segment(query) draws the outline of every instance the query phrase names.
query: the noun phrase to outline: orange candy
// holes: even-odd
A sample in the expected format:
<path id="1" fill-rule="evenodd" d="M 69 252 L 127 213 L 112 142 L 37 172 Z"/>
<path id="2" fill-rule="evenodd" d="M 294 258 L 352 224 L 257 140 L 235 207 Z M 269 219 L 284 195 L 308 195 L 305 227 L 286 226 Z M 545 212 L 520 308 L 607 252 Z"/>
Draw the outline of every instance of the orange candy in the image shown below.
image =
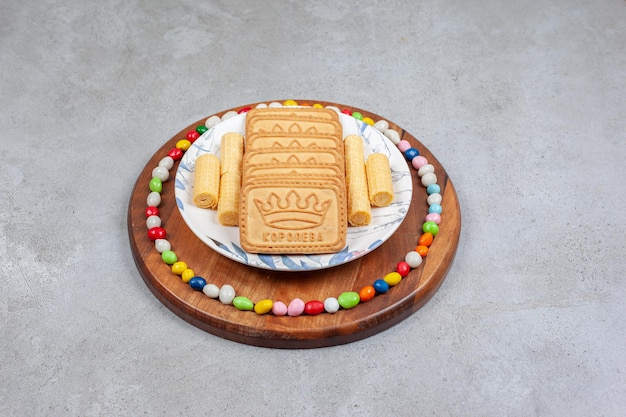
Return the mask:
<path id="1" fill-rule="evenodd" d="M 429 248 L 426 246 L 422 245 L 418 245 L 415 250 L 422 258 L 426 257 L 427 253 L 428 255 Z"/>
<path id="2" fill-rule="evenodd" d="M 434 237 L 431 233 L 425 233 L 421 235 L 418 241 L 418 245 L 423 246 L 429 247 L 432 244 Z"/>
<path id="3" fill-rule="evenodd" d="M 374 287 L 372 286 L 366 286 L 362 288 L 361 288 L 359 292 L 360 302 L 365 302 L 369 301 L 374 298 L 375 294 L 376 296 L 376 291 Z"/>

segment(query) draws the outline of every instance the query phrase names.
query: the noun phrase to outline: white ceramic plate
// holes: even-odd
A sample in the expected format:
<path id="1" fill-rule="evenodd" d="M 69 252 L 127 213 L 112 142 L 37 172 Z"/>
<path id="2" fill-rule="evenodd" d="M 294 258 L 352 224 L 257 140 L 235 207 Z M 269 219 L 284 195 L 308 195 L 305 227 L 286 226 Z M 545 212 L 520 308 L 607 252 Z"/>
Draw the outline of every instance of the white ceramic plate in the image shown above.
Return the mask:
<path id="1" fill-rule="evenodd" d="M 193 190 L 193 176 L 196 158 L 205 153 L 213 153 L 219 156 L 221 138 L 224 133 L 233 132 L 244 134 L 246 114 L 241 114 L 224 121 L 210 129 L 197 139 L 183 157 L 177 170 L 175 180 L 175 194 L 176 202 L 182 217 L 188 226 L 197 237 L 215 251 L 235 261 L 255 267 L 272 270 L 289 271 L 316 270 L 344 264 L 363 256 L 374 250 L 392 236 L 404 219 L 409 209 L 412 196 L 412 180 L 409 168 L 401 152 L 380 132 L 369 125 L 350 116 L 340 114 L 344 137 L 351 134 L 357 134 L 363 137 L 366 157 L 371 153 L 382 153 L 388 156 L 392 172 L 392 178 L 394 189 L 394 201 L 390 206 L 382 208 L 372 208 L 372 221 L 368 226 L 358 227 L 348 227 L 347 243 L 344 249 L 336 253 L 304 255 L 268 255 L 247 253 L 240 247 L 239 228 L 223 226 L 217 221 L 217 211 L 197 208 L 192 202 Z"/>

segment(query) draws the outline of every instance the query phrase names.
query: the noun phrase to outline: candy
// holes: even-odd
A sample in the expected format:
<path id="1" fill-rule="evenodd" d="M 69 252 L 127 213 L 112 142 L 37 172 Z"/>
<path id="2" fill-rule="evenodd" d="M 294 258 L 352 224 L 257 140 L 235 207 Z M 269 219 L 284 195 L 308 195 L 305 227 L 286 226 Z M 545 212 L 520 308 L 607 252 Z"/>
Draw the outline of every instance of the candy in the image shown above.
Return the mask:
<path id="1" fill-rule="evenodd" d="M 373 286 L 378 294 L 383 294 L 387 292 L 390 288 L 389 284 L 382 279 L 377 279 L 373 284 Z"/>
<path id="2" fill-rule="evenodd" d="M 249 311 L 253 310 L 254 306 L 253 302 L 248 298 L 243 296 L 238 296 L 233 299 L 233 305 L 238 309 L 242 311 Z"/>
<path id="3" fill-rule="evenodd" d="M 428 164 L 428 160 L 424 157 L 420 155 L 418 155 L 411 160 L 412 165 L 414 168 L 419 170 L 421 167 Z"/>
<path id="4" fill-rule="evenodd" d="M 325 299 L 324 303 L 324 307 L 325 311 L 331 314 L 335 313 L 339 310 L 340 306 L 338 300 L 333 297 L 329 297 Z"/>
<path id="5" fill-rule="evenodd" d="M 423 233 L 418 240 L 418 245 L 421 245 L 429 247 L 432 243 L 434 239 L 434 236 L 430 233 Z"/>
<path id="6" fill-rule="evenodd" d="M 437 182 L 437 178 L 435 174 L 433 173 L 428 173 L 424 175 L 423 175 L 421 179 L 421 181 L 422 185 L 426 187 L 429 185 L 434 184 Z"/>
<path id="7" fill-rule="evenodd" d="M 164 262 L 169 265 L 173 265 L 178 260 L 177 256 L 174 252 L 170 250 L 166 250 L 161 253 L 161 257 Z"/>
<path id="8" fill-rule="evenodd" d="M 147 217 L 146 222 L 147 228 L 149 229 L 153 227 L 157 227 L 161 226 L 161 218 L 158 216 L 154 215 Z"/>
<path id="9" fill-rule="evenodd" d="M 243 108 L 238 111 L 238 114 L 241 114 L 246 113 L 252 109 L 252 108 L 248 106 Z"/>
<path id="10" fill-rule="evenodd" d="M 215 115 L 211 116 L 205 121 L 205 126 L 210 129 L 211 128 L 218 124 L 221 120 L 219 116 Z"/>
<path id="11" fill-rule="evenodd" d="M 165 168 L 168 170 L 169 170 L 173 167 L 174 163 L 174 160 L 169 156 L 165 156 L 159 161 L 158 166 Z"/>
<path id="12" fill-rule="evenodd" d="M 406 140 L 402 140 L 397 144 L 397 148 L 403 153 L 407 151 L 407 150 L 411 148 L 411 144 Z"/>
<path id="13" fill-rule="evenodd" d="M 305 307 L 305 302 L 299 298 L 296 298 L 291 301 L 287 307 L 287 314 L 290 316 L 297 316 L 301 315 L 304 311 Z"/>
<path id="14" fill-rule="evenodd" d="M 427 186 L 426 190 L 429 195 L 442 192 L 441 191 L 441 189 L 439 185 L 437 184 L 431 184 Z"/>
<path id="15" fill-rule="evenodd" d="M 371 126 L 373 126 L 375 124 L 373 119 L 372 119 L 368 117 L 363 117 L 362 121 L 367 124 Z"/>
<path id="16" fill-rule="evenodd" d="M 273 308 L 273 304 L 272 300 L 266 299 L 260 301 L 255 304 L 254 309 L 255 313 L 259 314 L 260 315 L 269 313 L 272 309 Z"/>
<path id="17" fill-rule="evenodd" d="M 428 173 L 434 173 L 434 166 L 431 164 L 426 164 L 418 169 L 418 175 L 421 177 Z"/>
<path id="18" fill-rule="evenodd" d="M 365 302 L 369 301 L 375 297 L 376 293 L 376 291 L 374 287 L 370 285 L 361 288 L 358 293 L 361 302 Z"/>
<path id="19" fill-rule="evenodd" d="M 401 276 L 402 277 L 406 277 L 409 273 L 411 268 L 410 267 L 406 262 L 402 261 L 398 263 L 396 267 L 396 272 L 398 272 Z"/>
<path id="20" fill-rule="evenodd" d="M 424 223 L 422 228 L 424 233 L 430 233 L 434 236 L 436 236 L 437 235 L 439 231 L 439 227 L 438 226 L 435 222 L 428 221 Z"/>
<path id="21" fill-rule="evenodd" d="M 176 142 L 175 147 L 183 151 L 187 151 L 191 146 L 191 141 L 187 140 L 188 139 L 184 139 Z"/>
<path id="22" fill-rule="evenodd" d="M 145 211 L 146 217 L 154 216 L 158 216 L 159 214 L 159 212 L 158 207 L 152 206 L 148 206 Z"/>
<path id="23" fill-rule="evenodd" d="M 236 295 L 234 288 L 230 285 L 226 284 L 220 288 L 219 294 L 219 298 L 220 302 L 226 305 L 227 305 L 231 304 Z"/>
<path id="24" fill-rule="evenodd" d="M 417 268 L 422 262 L 422 257 L 417 252 L 413 251 L 406 253 L 405 260 L 405 262 L 407 262 L 411 268 Z"/>
<path id="25" fill-rule="evenodd" d="M 152 191 L 154 192 L 149 193 L 147 199 L 147 205 L 150 206 L 158 207 L 160 205 L 161 201 L 161 197 L 160 193 L 156 192 Z"/>
<path id="26" fill-rule="evenodd" d="M 206 280 L 203 278 L 198 276 L 194 276 L 189 280 L 189 284 L 191 288 L 197 291 L 202 291 L 204 287 L 206 284 Z"/>
<path id="27" fill-rule="evenodd" d="M 288 308 L 286 304 L 281 301 L 278 301 L 273 303 L 272 309 L 272 313 L 277 316 L 284 316 L 288 313 Z"/>
<path id="28" fill-rule="evenodd" d="M 349 309 L 353 308 L 357 306 L 360 300 L 358 292 L 343 292 L 338 298 L 338 302 L 341 307 L 345 309 Z"/>
<path id="29" fill-rule="evenodd" d="M 441 205 L 437 203 L 434 203 L 430 205 L 428 211 L 430 213 L 436 213 L 441 214 L 442 212 L 442 207 Z"/>
<path id="30" fill-rule="evenodd" d="M 166 236 L 166 232 L 164 228 L 160 227 L 153 227 L 148 230 L 148 238 L 153 241 L 157 239 L 164 239 Z"/>
<path id="31" fill-rule="evenodd" d="M 352 112 L 352 117 L 354 117 L 354 118 L 359 120 L 363 120 L 363 115 L 359 112 Z"/>
<path id="32" fill-rule="evenodd" d="M 430 213 L 425 216 L 425 221 L 428 222 L 433 222 L 437 224 L 439 224 L 441 221 L 441 215 L 438 213 Z"/>
<path id="33" fill-rule="evenodd" d="M 399 133 L 395 130 L 391 129 L 387 129 L 383 134 L 395 145 L 399 145 L 398 144 L 401 140 Z"/>
<path id="34" fill-rule="evenodd" d="M 412 161 L 415 157 L 419 156 L 419 152 L 417 149 L 413 148 L 409 148 L 404 152 L 404 156 L 407 161 Z"/>
<path id="35" fill-rule="evenodd" d="M 176 161 L 181 159 L 183 155 L 183 150 L 179 149 L 175 147 L 176 148 L 172 148 L 168 153 L 168 157 L 169 156 L 174 160 Z"/>
<path id="36" fill-rule="evenodd" d="M 167 181 L 169 177 L 169 171 L 166 167 L 158 166 L 153 169 L 152 174 L 153 177 L 157 177 L 158 178 L 163 182 Z"/>
<path id="37" fill-rule="evenodd" d="M 169 241 L 165 239 L 160 238 L 155 240 L 155 249 L 160 253 L 162 253 L 167 250 L 171 250 L 171 245 Z"/>
<path id="38" fill-rule="evenodd" d="M 436 204 L 441 204 L 442 200 L 442 197 L 440 193 L 431 193 L 427 198 L 427 202 L 429 205 Z"/>
<path id="39" fill-rule="evenodd" d="M 383 133 L 388 129 L 389 129 L 389 125 L 387 121 L 383 120 L 378 120 L 380 121 L 375 122 L 373 126 L 378 130 Z"/>
<path id="40" fill-rule="evenodd" d="M 428 253 L 429 249 L 427 246 L 419 245 L 418 245 L 415 250 L 422 258 L 426 257 Z"/>
<path id="41" fill-rule="evenodd" d="M 186 269 L 185 269 L 181 275 L 181 278 L 183 282 L 188 283 L 195 277 L 195 274 L 193 270 L 188 268 Z M 206 281 L 204 283 L 206 286 Z"/>
<path id="42" fill-rule="evenodd" d="M 402 279 L 402 277 L 399 273 L 394 271 L 389 273 L 384 276 L 383 280 L 391 287 L 392 287 L 400 283 Z"/>
<path id="43" fill-rule="evenodd" d="M 182 261 L 178 261 L 174 263 L 171 268 L 173 273 L 180 276 L 187 268 L 187 264 L 184 262 Z"/>
<path id="44" fill-rule="evenodd" d="M 186 137 L 188 141 L 192 142 L 192 143 L 200 137 L 200 133 L 199 132 L 195 130 L 188 131 Z"/>
<path id="45" fill-rule="evenodd" d="M 201 135 L 205 133 L 208 129 L 209 128 L 205 126 L 207 125 L 200 125 L 196 127 L 196 132 L 200 134 Z"/>
<path id="46" fill-rule="evenodd" d="M 205 295 L 211 298 L 218 298 L 220 293 L 220 289 L 217 285 L 213 284 L 207 284 L 203 287 L 202 291 Z"/>
<path id="47" fill-rule="evenodd" d="M 324 305 L 325 304 L 320 301 L 316 300 L 312 300 L 307 302 L 304 307 L 304 313 L 308 315 L 316 315 L 322 313 L 324 310 Z"/>
<path id="48" fill-rule="evenodd" d="M 222 121 L 227 120 L 238 115 L 238 114 L 236 111 L 232 110 L 227 112 L 222 116 Z"/>
<path id="49" fill-rule="evenodd" d="M 157 177 L 153 177 L 150 181 L 149 183 L 149 187 L 152 192 L 162 193 L 161 192 L 163 187 L 161 179 Z"/>
<path id="50" fill-rule="evenodd" d="M 282 104 L 285 106 L 296 106 L 299 104 L 296 101 L 292 100 L 287 100 Z"/>

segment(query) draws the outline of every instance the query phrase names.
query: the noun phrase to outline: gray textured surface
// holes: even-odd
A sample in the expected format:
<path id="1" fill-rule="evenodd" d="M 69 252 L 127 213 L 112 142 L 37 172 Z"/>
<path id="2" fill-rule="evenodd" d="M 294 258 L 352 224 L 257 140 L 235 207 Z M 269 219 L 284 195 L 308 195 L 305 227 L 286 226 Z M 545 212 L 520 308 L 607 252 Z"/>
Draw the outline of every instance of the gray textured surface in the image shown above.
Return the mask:
<path id="1" fill-rule="evenodd" d="M 618 416 L 626 410 L 626 283 L 626 200 L 624 159 L 626 155 L 626 4 L 619 0 L 496 1 L 490 0 L 324 2 L 276 1 L 26 1 L 3 1 L 0 17 L 0 177 L 0 259 L 2 270 L 0 285 L 0 416 L 164 415 L 345 416 L 351 415 Z M 386 332 L 350 345 L 307 351 L 282 351 L 241 345 L 206 334 L 173 315 L 148 291 L 133 263 L 127 239 L 126 210 L 132 187 L 142 167 L 163 142 L 188 124 L 204 116 L 247 102 L 302 97 L 351 104 L 388 117 L 418 137 L 441 160 L 457 187 L 463 215 L 463 232 L 456 259 L 443 287 L 423 309 Z"/>

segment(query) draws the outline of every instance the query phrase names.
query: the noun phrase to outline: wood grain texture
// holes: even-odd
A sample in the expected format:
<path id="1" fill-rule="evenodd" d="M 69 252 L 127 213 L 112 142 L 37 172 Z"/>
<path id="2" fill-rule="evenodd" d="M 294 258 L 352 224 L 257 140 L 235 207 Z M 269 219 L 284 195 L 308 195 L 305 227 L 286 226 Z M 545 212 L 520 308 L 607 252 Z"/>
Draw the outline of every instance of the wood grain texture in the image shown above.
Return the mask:
<path id="1" fill-rule="evenodd" d="M 165 264 L 147 236 L 145 209 L 152 170 L 178 140 L 185 138 L 188 131 L 204 121 L 203 119 L 182 130 L 162 146 L 147 163 L 139 176 L 131 194 L 128 210 L 128 228 L 131 250 L 139 271 L 146 285 L 161 302 L 184 320 L 212 334 L 231 340 L 257 346 L 280 348 L 314 348 L 350 343 L 378 333 L 401 321 L 415 312 L 429 300 L 441 285 L 453 260 L 459 240 L 461 225 L 460 209 L 455 189 L 446 172 L 437 159 L 418 141 L 410 134 L 389 120 L 390 127 L 394 128 L 434 165 L 443 198 L 443 210 L 440 231 L 423 263 L 388 292 L 349 310 L 341 310 L 334 314 L 322 314 L 314 316 L 280 317 L 239 311 L 190 288 Z M 286 303 L 297 297 L 305 300 L 321 300 L 348 291 L 355 291 L 394 270 L 397 263 L 403 259 L 405 253 L 415 248 L 428 207 L 426 200 L 427 194 L 415 170 L 411 168 L 413 179 L 413 196 L 408 213 L 403 223 L 389 240 L 368 255 L 343 265 L 323 270 L 301 272 L 271 271 L 240 264 L 215 252 L 199 240 L 186 225 L 175 204 L 173 180 L 177 165 L 170 172 L 170 179 L 164 185 L 159 213 L 173 250 L 196 274 L 217 285 L 231 284 L 239 295 L 246 296 L 255 302 L 265 299 L 280 300 Z M 320 102 L 325 105 L 334 105 L 340 108 L 349 108 L 375 120 L 384 119 L 368 111 L 336 103 Z M 251 104 L 219 112 L 220 116 L 227 111 L 255 105 Z M 296 100 L 300 103 L 314 101 Z"/>

